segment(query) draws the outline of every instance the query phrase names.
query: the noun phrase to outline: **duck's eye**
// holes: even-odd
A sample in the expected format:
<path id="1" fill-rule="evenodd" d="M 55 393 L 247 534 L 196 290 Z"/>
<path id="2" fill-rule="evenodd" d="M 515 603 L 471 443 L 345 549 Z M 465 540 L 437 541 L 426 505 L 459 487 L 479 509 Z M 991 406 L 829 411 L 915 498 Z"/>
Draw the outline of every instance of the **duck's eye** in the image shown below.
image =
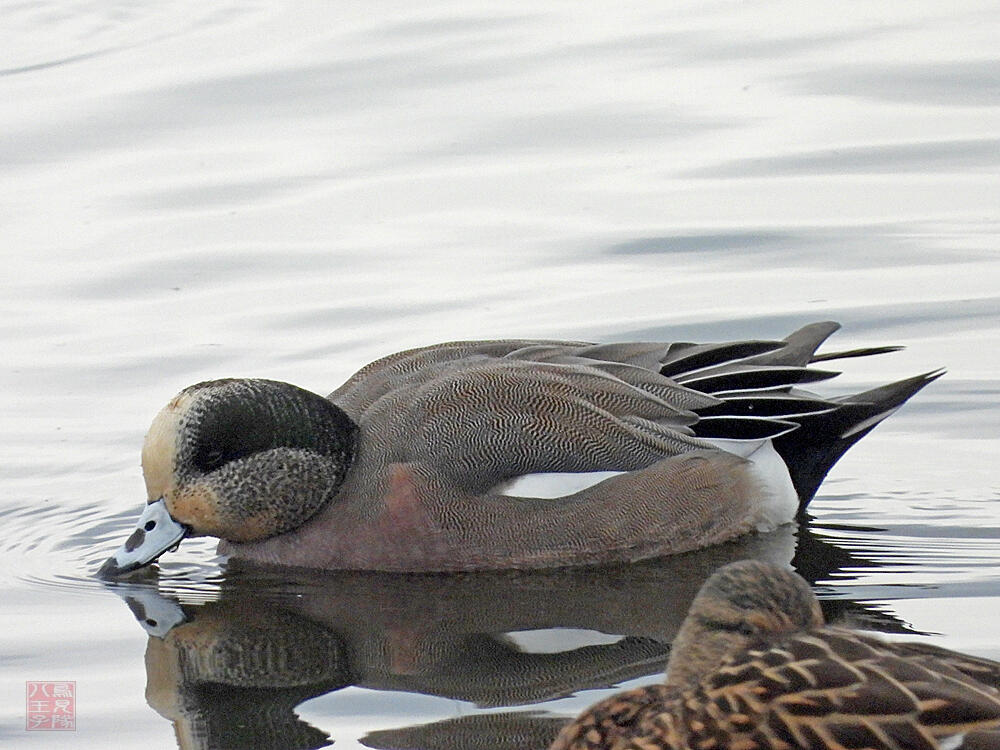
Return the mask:
<path id="1" fill-rule="evenodd" d="M 224 456 L 224 452 L 219 449 L 214 449 L 205 453 L 203 457 L 203 465 L 206 470 L 210 470 L 216 468 L 222 464 Z"/>
<path id="2" fill-rule="evenodd" d="M 208 445 L 198 446 L 193 457 L 193 464 L 199 471 L 206 473 L 216 470 L 230 462 L 252 454 L 254 450 L 245 444 L 237 444 L 215 441 Z"/>
<path id="3" fill-rule="evenodd" d="M 747 637 L 756 635 L 758 631 L 757 627 L 745 620 L 718 620 L 701 616 L 699 619 L 703 627 L 709 630 L 723 631 L 740 634 Z"/>

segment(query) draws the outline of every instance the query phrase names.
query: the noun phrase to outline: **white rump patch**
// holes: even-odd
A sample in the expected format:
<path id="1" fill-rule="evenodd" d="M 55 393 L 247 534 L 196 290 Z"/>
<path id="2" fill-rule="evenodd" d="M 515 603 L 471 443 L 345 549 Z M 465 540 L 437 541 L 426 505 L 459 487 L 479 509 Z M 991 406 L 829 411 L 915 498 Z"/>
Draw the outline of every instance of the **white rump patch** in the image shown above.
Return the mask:
<path id="1" fill-rule="evenodd" d="M 598 472 L 556 472 L 538 473 L 522 475 L 497 486 L 491 491 L 508 496 L 518 497 L 552 499 L 573 494 L 611 477 L 624 473 L 620 471 L 600 471 Z"/>
<path id="2" fill-rule="evenodd" d="M 750 461 L 753 465 L 753 473 L 767 493 L 757 512 L 754 522 L 758 531 L 767 532 L 793 520 L 798 509 L 799 501 L 786 465 L 784 461 L 774 448 L 771 439 L 759 441 L 748 440 L 709 439 L 705 440 L 720 449 L 740 456 Z"/>

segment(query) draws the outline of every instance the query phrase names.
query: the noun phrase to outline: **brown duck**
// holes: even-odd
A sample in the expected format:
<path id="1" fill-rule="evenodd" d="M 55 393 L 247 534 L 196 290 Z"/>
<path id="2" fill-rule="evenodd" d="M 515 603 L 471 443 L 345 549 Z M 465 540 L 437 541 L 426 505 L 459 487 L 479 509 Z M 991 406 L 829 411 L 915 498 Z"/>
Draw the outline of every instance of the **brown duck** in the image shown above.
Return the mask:
<path id="1" fill-rule="evenodd" d="M 818 601 L 805 581 L 790 571 L 766 563 L 748 560 L 726 565 L 705 582 L 675 640 L 664 683 L 623 692 L 594 705 L 563 730 L 550 750 L 845 750 L 852 747 L 879 750 L 937 750 L 964 748 L 1000 748 L 1000 693 L 1000 664 L 920 643 L 892 643 L 851 630 L 824 625 Z"/>
<path id="2" fill-rule="evenodd" d="M 928 373 L 848 397 L 822 399 L 801 386 L 836 375 L 811 364 L 892 350 L 886 347 L 817 355 L 815 350 L 839 325 L 816 322 L 779 341 L 740 341 L 714 344 L 505 341 L 456 342 L 402 352 L 369 364 L 326 398 L 285 383 L 250 379 L 215 380 L 186 388 L 159 413 L 146 436 L 141 460 L 149 500 L 135 531 L 100 571 L 108 576 L 145 566 L 189 535 L 221 537 L 220 552 L 247 560 L 318 568 L 425 571 L 547 567 L 631 561 L 692 550 L 791 521 L 812 497 L 830 467 L 850 446 L 940 373 Z"/>

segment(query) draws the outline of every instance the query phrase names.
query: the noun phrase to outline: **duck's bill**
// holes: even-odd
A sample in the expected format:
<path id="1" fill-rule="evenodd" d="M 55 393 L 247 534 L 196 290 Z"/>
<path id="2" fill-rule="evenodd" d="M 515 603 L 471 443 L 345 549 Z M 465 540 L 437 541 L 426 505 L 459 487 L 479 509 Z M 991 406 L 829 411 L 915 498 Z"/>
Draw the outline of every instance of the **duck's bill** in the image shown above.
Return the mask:
<path id="1" fill-rule="evenodd" d="M 175 549 L 188 533 L 189 528 L 175 521 L 170 515 L 166 507 L 164 499 L 160 499 L 147 505 L 140 516 L 136 528 L 120 548 L 99 569 L 98 576 L 104 578 L 114 577 L 143 567 L 153 562 L 166 551 Z"/>
<path id="2" fill-rule="evenodd" d="M 179 603 L 162 595 L 146 586 L 119 583 L 124 588 L 117 592 L 122 597 L 140 625 L 152 636 L 163 638 L 175 627 L 189 621 Z"/>

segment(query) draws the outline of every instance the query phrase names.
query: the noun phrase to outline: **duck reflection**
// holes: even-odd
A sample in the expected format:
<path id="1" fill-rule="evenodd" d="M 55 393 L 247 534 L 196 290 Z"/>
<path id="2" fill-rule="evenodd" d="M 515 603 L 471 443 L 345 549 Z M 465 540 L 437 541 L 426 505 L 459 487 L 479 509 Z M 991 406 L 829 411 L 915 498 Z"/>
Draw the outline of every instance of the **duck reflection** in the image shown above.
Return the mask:
<path id="1" fill-rule="evenodd" d="M 173 724 L 182 748 L 314 748 L 331 744 L 328 735 L 297 717 L 293 709 L 304 701 L 351 685 L 382 691 L 404 691 L 459 700 L 489 708 L 525 706 L 662 672 L 675 634 L 701 584 L 719 565 L 749 557 L 784 564 L 807 555 L 808 565 L 798 566 L 814 580 L 846 567 L 874 567 L 812 535 L 806 527 L 789 527 L 698 552 L 625 566 L 541 571 L 434 575 L 323 572 L 229 564 L 211 602 L 177 586 L 186 583 L 153 574 L 142 583 L 110 583 L 150 635 L 146 653 L 147 702 Z M 527 708 L 514 711 L 478 713 L 447 721 L 369 733 L 363 742 L 374 748 L 546 748 L 569 718 Z M 828 614 L 863 613 L 867 624 L 894 630 L 892 620 L 840 599 Z M 606 635 L 588 644 L 571 647 L 566 629 Z M 549 643 L 533 650 L 525 647 L 528 635 Z"/>
<path id="2" fill-rule="evenodd" d="M 549 747 L 563 727 L 572 717 L 558 717 L 526 711 L 478 714 L 417 726 L 391 730 L 370 732 L 363 740 L 364 745 L 381 750 L 479 750 L 543 750 Z"/>

